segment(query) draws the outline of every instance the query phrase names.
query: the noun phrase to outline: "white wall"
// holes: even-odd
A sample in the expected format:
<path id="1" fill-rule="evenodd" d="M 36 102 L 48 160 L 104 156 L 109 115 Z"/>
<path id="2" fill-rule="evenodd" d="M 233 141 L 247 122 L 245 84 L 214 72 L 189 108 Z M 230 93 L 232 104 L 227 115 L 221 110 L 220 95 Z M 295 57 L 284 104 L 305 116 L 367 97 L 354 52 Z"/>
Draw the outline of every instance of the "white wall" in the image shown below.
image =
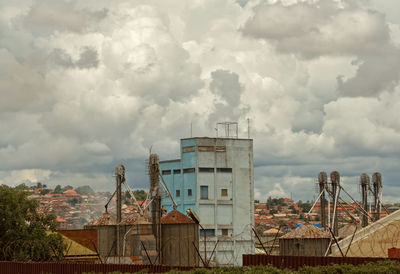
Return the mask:
<path id="1" fill-rule="evenodd" d="M 254 248 L 251 231 L 251 227 L 254 226 L 254 196 L 253 161 L 253 153 L 252 140 L 243 139 L 201 138 L 197 138 L 197 146 L 226 146 L 226 152 L 197 152 L 197 159 L 198 167 L 232 168 L 232 173 L 219 172 L 209 173 L 197 172 L 198 193 L 200 198 L 200 185 L 209 185 L 209 199 L 206 201 L 198 199 L 198 207 L 201 223 L 206 225 L 206 228 L 215 228 L 216 237 L 209 237 L 210 244 L 208 245 L 207 250 L 213 246 L 212 241 L 215 243 L 217 237 L 222 237 L 225 242 L 217 247 L 215 255 L 217 260 L 223 264 L 230 263 L 236 265 L 241 265 L 242 261 L 242 254 L 247 253 L 254 253 Z M 232 237 L 225 237 L 221 236 L 221 228 L 228 229 Z M 220 191 L 224 188 L 228 189 L 228 197 L 222 197 Z M 200 244 L 200 248 L 204 250 L 203 244 Z"/>

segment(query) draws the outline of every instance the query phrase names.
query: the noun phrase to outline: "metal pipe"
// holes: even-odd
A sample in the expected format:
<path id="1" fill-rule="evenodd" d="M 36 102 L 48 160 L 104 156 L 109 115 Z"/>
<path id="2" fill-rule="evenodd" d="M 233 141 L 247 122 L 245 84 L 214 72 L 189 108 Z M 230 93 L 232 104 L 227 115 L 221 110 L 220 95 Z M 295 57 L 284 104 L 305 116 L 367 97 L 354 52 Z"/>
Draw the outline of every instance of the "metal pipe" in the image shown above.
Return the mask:
<path id="1" fill-rule="evenodd" d="M 343 190 L 350 198 L 357 206 L 360 210 L 364 212 L 363 214 L 364 214 L 370 218 L 372 221 L 373 219 L 374 218 L 367 213 L 369 212 L 367 212 L 360 206 L 358 202 L 356 202 L 354 198 L 341 186 L 340 185 L 341 190 Z M 340 198 L 342 200 L 345 202 L 344 200 Z"/>
<path id="2" fill-rule="evenodd" d="M 274 239 L 274 240 L 271 247 L 269 254 L 270 255 L 271 255 L 273 248 L 275 244 L 275 242 L 277 238 L 281 228 L 281 226 L 279 226 L 278 231 L 275 236 Z"/>
<path id="3" fill-rule="evenodd" d="M 330 242 L 326 251 L 324 255 L 325 258 L 329 252 L 329 250 L 332 244 L 332 239 L 330 239 Z"/>
<path id="4" fill-rule="evenodd" d="M 126 239 L 126 237 L 131 230 L 132 230 L 133 226 L 131 226 L 128 231 L 124 234 L 123 241 L 123 252 L 122 250 L 123 256 L 125 256 Z"/>
<path id="5" fill-rule="evenodd" d="M 357 223 L 353 223 L 355 224 L 355 231 L 354 231 L 350 242 L 345 254 L 345 258 L 346 257 L 349 250 L 353 241 L 355 235 L 358 228 L 357 225 Z"/>
<path id="6" fill-rule="evenodd" d="M 344 255 L 336 238 L 332 230 L 331 229 L 330 227 L 329 230 L 338 248 L 342 256 L 343 258 L 344 256 Z"/>
<path id="7" fill-rule="evenodd" d="M 338 226 L 337 209 L 338 200 L 339 198 L 340 188 L 339 188 L 336 193 L 335 201 L 334 206 L 334 210 L 333 214 L 334 218 L 332 224 L 333 229 L 334 231 L 334 235 L 337 236 L 338 234 Z"/>
<path id="8" fill-rule="evenodd" d="M 252 229 L 254 233 L 262 247 L 266 255 L 270 255 L 265 248 L 255 229 L 252 227 Z"/>
<path id="9" fill-rule="evenodd" d="M 112 199 L 116 193 L 116 189 L 109 199 L 105 206 L 105 212 L 108 212 L 108 206 Z"/>
<path id="10" fill-rule="evenodd" d="M 319 194 L 313 205 L 307 214 L 310 214 L 315 206 L 317 202 L 321 196 L 324 191 L 322 190 Z"/>
<path id="11" fill-rule="evenodd" d="M 168 188 L 167 185 L 166 185 L 161 173 L 160 172 L 161 184 L 166 192 L 167 192 L 167 196 L 169 196 L 172 201 L 173 205 L 173 209 L 176 209 L 177 207 L 177 203 L 175 201 Z"/>
<path id="12" fill-rule="evenodd" d="M 137 206 L 138 206 L 139 210 L 141 216 L 144 216 L 144 213 L 142 208 L 138 202 L 135 196 L 134 195 L 133 191 L 132 191 L 126 181 L 125 179 L 122 183 L 124 184 L 131 197 L 134 201 Z"/>
<path id="13" fill-rule="evenodd" d="M 210 256 L 210 262 L 212 259 L 212 257 L 219 242 L 219 240 L 217 240 L 217 241 L 212 252 Z"/>
<path id="14" fill-rule="evenodd" d="M 328 202 L 328 217 L 327 219 L 328 223 L 328 227 L 331 227 L 331 223 L 330 204 L 331 204 L 330 201 L 329 195 L 327 196 Z"/>
<path id="15" fill-rule="evenodd" d="M 142 246 L 150 263 L 152 266 L 153 264 L 147 251 L 145 247 L 145 246 L 141 240 L 141 242 Z"/>
<path id="16" fill-rule="evenodd" d="M 205 255 L 204 259 L 207 265 L 208 265 L 207 256 L 206 241 L 207 240 L 206 236 L 206 232 L 203 226 L 199 223 L 199 225 L 203 231 L 204 241 L 204 257 Z"/>
<path id="17" fill-rule="evenodd" d="M 199 251 L 194 242 L 192 242 L 193 245 L 195 249 L 203 264 L 203 266 L 207 266 L 206 265 Z"/>

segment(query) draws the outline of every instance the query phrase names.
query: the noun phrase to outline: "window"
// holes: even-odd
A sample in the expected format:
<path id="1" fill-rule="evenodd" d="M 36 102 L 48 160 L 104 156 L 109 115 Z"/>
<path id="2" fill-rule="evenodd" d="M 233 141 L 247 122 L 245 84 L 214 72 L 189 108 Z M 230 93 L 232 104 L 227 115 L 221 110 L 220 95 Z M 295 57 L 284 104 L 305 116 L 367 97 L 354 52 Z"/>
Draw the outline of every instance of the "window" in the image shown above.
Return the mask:
<path id="1" fill-rule="evenodd" d="M 210 236 L 215 236 L 215 229 L 200 229 L 200 236 L 205 236 L 203 235 Z"/>
<path id="2" fill-rule="evenodd" d="M 208 199 L 208 186 L 200 186 L 200 199 Z"/>
<path id="3" fill-rule="evenodd" d="M 191 173 L 195 172 L 195 168 L 185 168 L 187 169 L 183 169 L 183 173 Z"/>
<path id="4" fill-rule="evenodd" d="M 180 190 L 176 190 L 176 197 L 180 197 Z"/>
<path id="5" fill-rule="evenodd" d="M 173 172 L 175 174 L 180 174 L 181 172 L 181 170 L 179 169 L 174 169 Z"/>
<path id="6" fill-rule="evenodd" d="M 200 167 L 199 170 L 199 172 L 212 172 L 213 173 L 214 172 L 214 168 Z"/>
<path id="7" fill-rule="evenodd" d="M 199 152 L 212 152 L 214 151 L 214 147 L 212 146 L 199 146 L 198 149 Z"/>
<path id="8" fill-rule="evenodd" d="M 224 146 L 216 146 L 216 147 L 215 151 L 218 152 L 226 152 L 226 147 Z"/>
<path id="9" fill-rule="evenodd" d="M 228 236 L 228 229 L 221 229 L 221 232 L 222 236 Z"/>
<path id="10" fill-rule="evenodd" d="M 162 170 L 162 175 L 170 175 L 171 174 L 171 170 Z"/>
<path id="11" fill-rule="evenodd" d="M 228 189 L 221 189 L 221 196 L 224 197 L 228 196 Z"/>
<path id="12" fill-rule="evenodd" d="M 192 189 L 188 189 L 188 196 L 192 196 Z"/>
<path id="13" fill-rule="evenodd" d="M 183 147 L 182 150 L 183 153 L 192 152 L 196 151 L 195 150 L 195 147 L 193 146 L 189 146 L 187 147 Z"/>
<path id="14" fill-rule="evenodd" d="M 232 168 L 217 168 L 217 172 L 228 173 L 232 173 Z"/>

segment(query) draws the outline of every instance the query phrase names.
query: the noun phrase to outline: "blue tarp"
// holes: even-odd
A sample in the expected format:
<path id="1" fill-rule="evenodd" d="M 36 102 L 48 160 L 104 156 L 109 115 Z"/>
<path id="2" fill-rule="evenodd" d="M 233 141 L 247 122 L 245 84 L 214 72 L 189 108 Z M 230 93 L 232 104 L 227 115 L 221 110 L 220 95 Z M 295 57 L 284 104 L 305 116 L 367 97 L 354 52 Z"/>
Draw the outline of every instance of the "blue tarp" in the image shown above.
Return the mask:
<path id="1" fill-rule="evenodd" d="M 316 226 L 314 227 L 322 228 L 322 225 L 318 223 L 312 225 Z M 300 227 L 298 226 L 304 225 L 302 223 L 298 223 L 295 228 Z"/>

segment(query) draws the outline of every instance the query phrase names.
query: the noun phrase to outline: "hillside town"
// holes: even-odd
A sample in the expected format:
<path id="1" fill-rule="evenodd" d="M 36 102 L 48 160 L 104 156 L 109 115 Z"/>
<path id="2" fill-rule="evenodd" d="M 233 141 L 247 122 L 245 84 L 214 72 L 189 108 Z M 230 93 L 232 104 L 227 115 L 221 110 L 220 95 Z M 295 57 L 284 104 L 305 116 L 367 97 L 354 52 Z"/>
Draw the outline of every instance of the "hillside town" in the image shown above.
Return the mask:
<path id="1" fill-rule="evenodd" d="M 80 229 L 91 220 L 99 216 L 105 212 L 105 207 L 111 196 L 111 192 L 96 192 L 89 186 L 85 186 L 74 188 L 70 186 L 61 187 L 61 186 L 51 189 L 41 183 L 37 183 L 36 185 L 24 188 L 29 192 L 29 199 L 36 200 L 39 204 L 39 213 L 54 214 L 57 218 L 58 228 L 63 230 L 70 229 Z M 289 198 L 273 198 L 269 197 L 266 202 L 256 200 L 254 203 L 254 217 L 256 230 L 260 237 L 268 239 L 272 237 L 281 236 L 307 221 L 319 226 L 320 222 L 320 203 L 312 201 L 301 202 L 301 200 L 297 202 Z M 359 215 L 356 203 L 348 203 L 338 208 L 338 217 L 342 223 L 349 223 L 353 220 L 349 217 L 349 213 L 355 216 Z M 138 208 L 131 200 L 124 197 L 129 197 L 129 193 L 123 193 L 124 203 L 122 206 L 122 213 L 125 218 L 138 214 Z M 136 190 L 134 193 L 140 205 L 142 206 L 148 193 L 143 190 Z M 112 198 L 108 208 L 110 212 L 115 212 L 115 198 Z M 385 206 L 391 213 L 399 208 L 397 205 L 387 204 Z M 383 211 L 381 217 L 386 217 L 386 211 Z M 333 212 L 332 204 L 330 210 Z"/>
<path id="2" fill-rule="evenodd" d="M 91 220 L 101 215 L 105 210 L 105 205 L 111 197 L 111 192 L 96 192 L 89 186 L 84 186 L 73 189 L 72 185 L 63 187 L 58 186 L 54 189 L 50 189 L 45 185 L 38 183 L 34 186 L 30 187 L 24 187 L 29 193 L 28 198 L 37 201 L 39 204 L 39 213 L 52 214 L 56 216 L 59 229 L 80 229 Z M 124 204 L 122 207 L 122 213 L 126 219 L 133 215 L 137 214 L 137 206 L 132 204 L 129 199 L 125 199 Z M 138 202 L 141 206 L 142 204 L 146 193 L 142 190 L 134 192 L 139 200 Z M 110 206 L 107 208 L 111 211 L 115 212 L 115 197 L 111 199 Z M 124 198 L 125 197 L 130 195 L 127 193 L 123 193 Z"/>

